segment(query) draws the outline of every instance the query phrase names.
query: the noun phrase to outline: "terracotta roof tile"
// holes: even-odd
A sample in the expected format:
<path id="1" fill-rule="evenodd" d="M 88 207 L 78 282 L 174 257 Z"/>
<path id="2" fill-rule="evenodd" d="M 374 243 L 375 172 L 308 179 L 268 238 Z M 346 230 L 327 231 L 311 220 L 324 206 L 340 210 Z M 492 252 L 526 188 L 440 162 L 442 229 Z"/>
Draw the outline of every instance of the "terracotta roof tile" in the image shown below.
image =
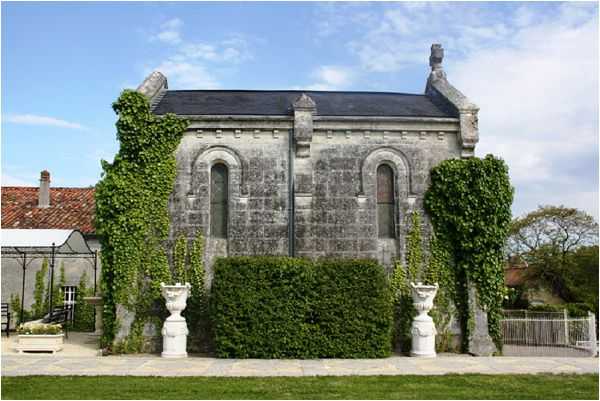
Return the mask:
<path id="1" fill-rule="evenodd" d="M 50 188 L 50 208 L 38 208 L 38 187 L 22 187 L 6 186 L 1 188 L 1 227 L 7 229 L 78 229 L 85 234 L 90 234 L 96 232 L 93 224 L 95 209 L 94 188 L 64 188 L 58 187 Z"/>
<path id="2" fill-rule="evenodd" d="M 512 267 L 504 269 L 504 279 L 506 287 L 515 287 L 521 285 L 525 282 L 525 269 L 521 267 Z"/>

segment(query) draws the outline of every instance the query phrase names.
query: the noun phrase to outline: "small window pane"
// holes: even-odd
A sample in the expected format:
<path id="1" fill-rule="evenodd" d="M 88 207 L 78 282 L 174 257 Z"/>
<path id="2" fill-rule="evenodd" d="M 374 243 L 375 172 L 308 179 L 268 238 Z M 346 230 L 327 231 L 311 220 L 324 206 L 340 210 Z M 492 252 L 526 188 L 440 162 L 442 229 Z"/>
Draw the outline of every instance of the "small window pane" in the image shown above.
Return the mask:
<path id="1" fill-rule="evenodd" d="M 211 170 L 211 236 L 218 238 L 227 238 L 228 203 L 228 174 L 227 167 L 222 164 L 215 164 Z"/>
<path id="2" fill-rule="evenodd" d="M 393 172 L 390 166 L 386 165 L 380 165 L 377 170 L 377 206 L 378 234 L 379 238 L 395 238 L 394 205 L 394 179 Z"/>

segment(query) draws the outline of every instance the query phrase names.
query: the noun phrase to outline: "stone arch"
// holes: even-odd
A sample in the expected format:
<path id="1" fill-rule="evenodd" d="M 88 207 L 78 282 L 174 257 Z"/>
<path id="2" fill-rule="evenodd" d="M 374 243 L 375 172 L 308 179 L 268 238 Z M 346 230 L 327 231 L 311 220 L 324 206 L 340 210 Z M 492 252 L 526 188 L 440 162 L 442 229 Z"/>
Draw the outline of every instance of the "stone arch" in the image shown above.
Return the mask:
<path id="1" fill-rule="evenodd" d="M 227 167 L 229 175 L 229 191 L 230 197 L 240 198 L 246 196 L 247 191 L 244 184 L 243 175 L 244 167 L 243 160 L 234 149 L 223 146 L 210 147 L 199 154 L 194 161 L 192 165 L 192 174 L 197 173 L 207 173 L 206 177 L 210 177 L 210 172 L 213 166 L 218 163 L 222 163 Z"/>
<path id="2" fill-rule="evenodd" d="M 412 171 L 409 161 L 403 153 L 395 149 L 388 147 L 383 147 L 374 150 L 364 159 L 361 168 L 361 195 L 365 196 L 368 198 L 372 197 L 376 187 L 376 172 L 379 165 L 386 164 L 390 166 L 394 173 L 396 191 L 398 200 L 406 199 L 413 194 L 412 189 Z"/>

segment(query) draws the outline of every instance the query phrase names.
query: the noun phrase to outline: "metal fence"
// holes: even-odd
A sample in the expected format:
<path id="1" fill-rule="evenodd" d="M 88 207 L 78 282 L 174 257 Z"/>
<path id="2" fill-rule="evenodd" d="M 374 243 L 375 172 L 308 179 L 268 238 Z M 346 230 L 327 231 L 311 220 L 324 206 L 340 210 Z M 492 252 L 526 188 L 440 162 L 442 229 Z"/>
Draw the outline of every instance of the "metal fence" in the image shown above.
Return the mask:
<path id="1" fill-rule="evenodd" d="M 595 316 L 590 312 L 587 317 L 579 318 L 569 318 L 566 312 L 536 312 L 520 310 L 504 311 L 504 317 L 502 321 L 503 347 L 503 354 L 509 356 L 568 356 L 575 357 L 596 356 L 598 349 L 596 334 Z"/>

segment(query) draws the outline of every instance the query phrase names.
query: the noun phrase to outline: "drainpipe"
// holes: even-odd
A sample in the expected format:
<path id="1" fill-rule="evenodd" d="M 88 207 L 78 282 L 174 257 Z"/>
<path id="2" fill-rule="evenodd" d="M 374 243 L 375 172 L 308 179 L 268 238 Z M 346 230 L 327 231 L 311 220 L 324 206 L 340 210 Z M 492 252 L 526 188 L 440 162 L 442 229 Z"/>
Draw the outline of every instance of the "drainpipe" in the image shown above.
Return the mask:
<path id="1" fill-rule="evenodd" d="M 290 257 L 295 257 L 295 204 L 294 181 L 294 152 L 293 137 L 294 133 L 292 128 L 288 135 L 288 253 Z"/>
<path id="2" fill-rule="evenodd" d="M 24 299 L 26 268 L 27 265 L 26 260 L 27 254 L 23 252 L 22 277 L 22 284 L 21 305 L 20 318 L 19 322 L 20 324 L 24 322 Z"/>
<path id="3" fill-rule="evenodd" d="M 52 243 L 51 263 L 50 266 L 50 280 L 49 309 L 49 313 L 51 318 L 52 318 L 53 308 L 53 291 L 54 279 L 55 257 L 55 243 Z"/>

